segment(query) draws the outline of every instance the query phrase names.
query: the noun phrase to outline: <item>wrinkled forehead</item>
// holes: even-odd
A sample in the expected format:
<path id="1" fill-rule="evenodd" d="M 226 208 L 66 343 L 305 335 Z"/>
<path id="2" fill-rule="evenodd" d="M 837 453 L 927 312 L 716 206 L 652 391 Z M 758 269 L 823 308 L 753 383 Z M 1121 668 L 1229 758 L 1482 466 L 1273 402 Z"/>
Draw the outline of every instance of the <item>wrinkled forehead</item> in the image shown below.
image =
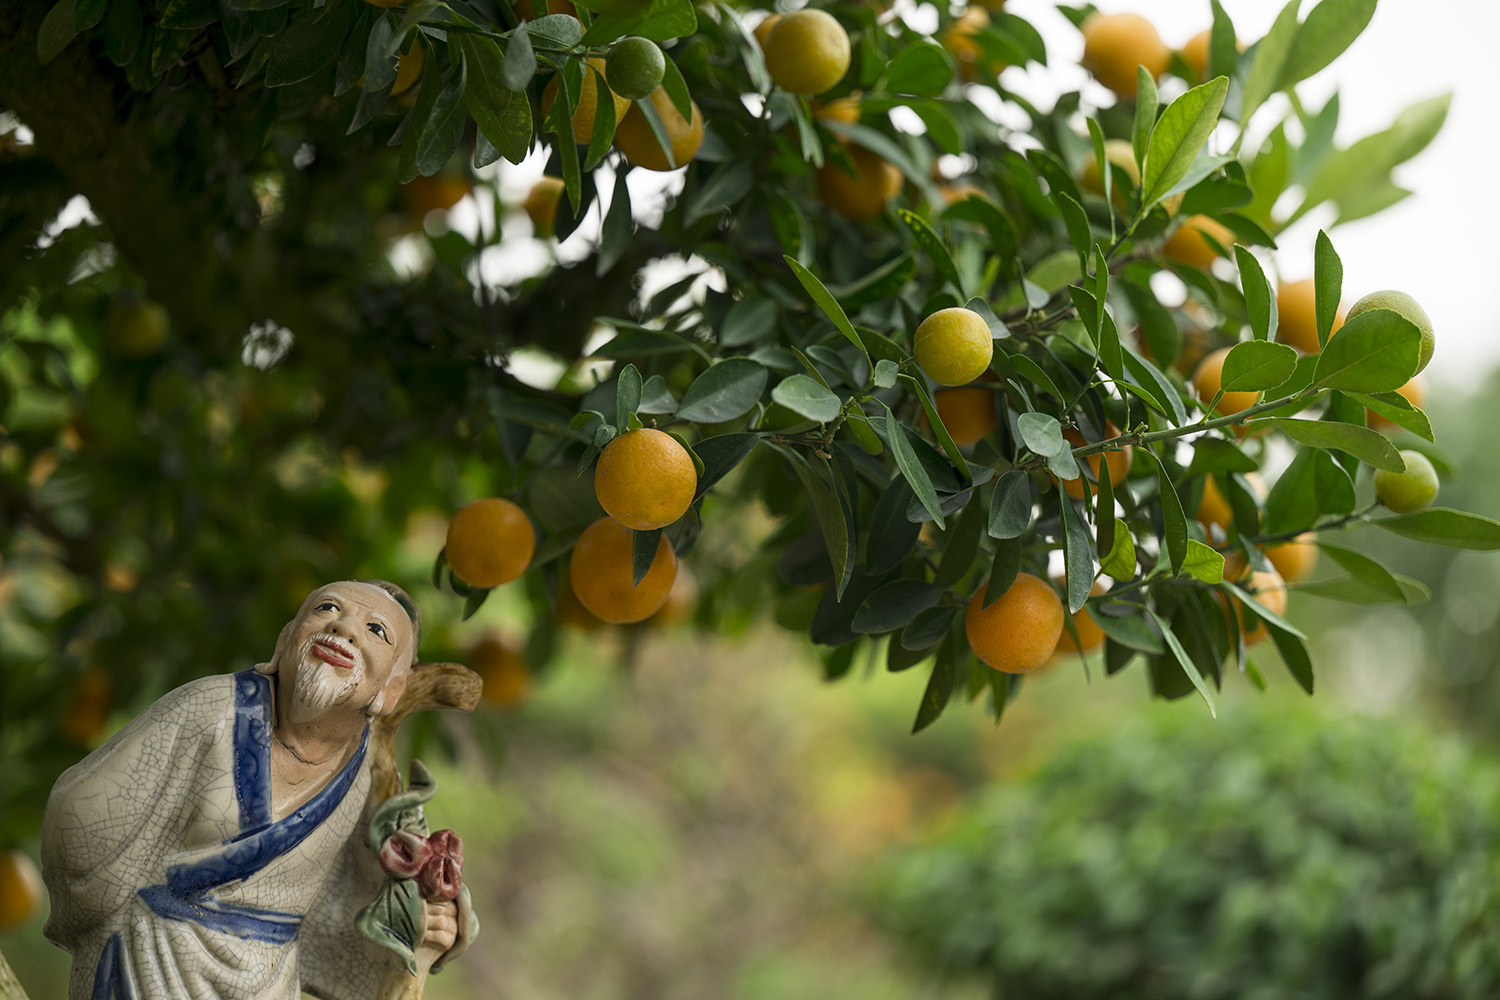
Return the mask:
<path id="1" fill-rule="evenodd" d="M 390 625 L 400 629 L 409 637 L 413 625 L 405 609 L 386 591 L 373 585 L 355 581 L 338 581 L 318 588 L 309 594 L 298 613 L 298 619 L 303 618 L 320 602 L 327 599 L 333 599 L 345 606 L 358 607 L 385 620 Z"/>

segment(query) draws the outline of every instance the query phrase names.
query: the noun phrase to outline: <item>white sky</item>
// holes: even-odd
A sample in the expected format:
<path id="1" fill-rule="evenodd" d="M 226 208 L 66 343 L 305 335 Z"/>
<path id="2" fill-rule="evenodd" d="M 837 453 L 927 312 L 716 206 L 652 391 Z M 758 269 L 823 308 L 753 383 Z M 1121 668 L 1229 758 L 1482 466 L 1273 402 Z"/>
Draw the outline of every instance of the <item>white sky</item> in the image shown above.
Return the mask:
<path id="1" fill-rule="evenodd" d="M 1436 383 L 1471 389 L 1500 361 L 1500 313 L 1491 294 L 1500 271 L 1500 203 L 1492 189 L 1500 113 L 1493 102 L 1493 41 L 1500 33 L 1500 3 L 1495 0 L 1382 0 L 1365 33 L 1328 69 L 1298 86 L 1306 107 L 1318 109 L 1335 89 L 1340 93 L 1341 115 L 1336 141 L 1342 146 L 1388 126 L 1399 111 L 1419 100 L 1452 91 L 1453 101 L 1441 134 L 1422 154 L 1396 170 L 1394 180 L 1415 194 L 1382 214 L 1333 229 L 1330 235 L 1343 261 L 1346 304 L 1370 291 L 1393 287 L 1413 294 L 1433 320 L 1438 346 L 1427 375 Z M 1095 0 L 1102 11 L 1142 13 L 1157 26 L 1167 44 L 1176 47 L 1211 23 L 1209 0 Z M 1081 35 L 1045 0 L 1011 0 L 1006 9 L 1030 20 L 1047 39 L 1051 75 L 1059 75 L 1082 54 Z M 1279 237 L 1276 263 L 1288 278 L 1312 276 L 1312 245 L 1318 229 L 1332 222 L 1331 211 L 1315 211 Z M 1279 0 L 1221 0 L 1243 40 L 1260 38 L 1283 6 Z M 1303 0 L 1303 17 L 1315 3 Z"/>

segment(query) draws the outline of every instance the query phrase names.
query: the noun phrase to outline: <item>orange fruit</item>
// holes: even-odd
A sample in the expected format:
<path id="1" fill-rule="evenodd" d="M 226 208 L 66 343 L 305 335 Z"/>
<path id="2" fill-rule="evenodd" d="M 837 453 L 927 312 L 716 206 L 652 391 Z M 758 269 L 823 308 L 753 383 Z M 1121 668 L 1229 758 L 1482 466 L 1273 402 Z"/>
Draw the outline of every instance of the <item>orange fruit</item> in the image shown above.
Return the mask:
<path id="1" fill-rule="evenodd" d="M 0 852 L 0 930 L 6 930 L 20 926 L 38 914 L 44 891 L 44 884 L 37 866 L 28 855 L 16 850 Z"/>
<path id="2" fill-rule="evenodd" d="M 1211 527 L 1216 526 L 1225 533 L 1233 519 L 1233 511 L 1227 499 L 1219 488 L 1215 479 L 1209 476 L 1206 480 L 1199 506 L 1194 516 L 1202 524 L 1212 537 Z M 1245 474 L 1245 479 L 1258 496 L 1264 498 L 1267 492 L 1264 481 L 1256 471 Z"/>
<path id="3" fill-rule="evenodd" d="M 1419 375 L 1414 377 L 1395 391 L 1403 397 L 1413 406 L 1420 409 L 1425 405 L 1426 399 L 1425 381 Z M 1371 426 L 1386 430 L 1398 426 L 1393 422 L 1372 410 L 1367 409 L 1368 422 Z"/>
<path id="4" fill-rule="evenodd" d="M 70 744 L 80 747 L 91 747 L 107 727 L 113 703 L 113 684 L 107 672 L 97 668 L 91 668 L 79 676 L 73 684 L 61 723 L 62 734 Z"/>
<path id="5" fill-rule="evenodd" d="M 958 69 L 960 78 L 967 82 L 975 82 L 983 75 L 997 75 L 1003 66 L 997 62 L 987 60 L 985 52 L 974 36 L 992 21 L 984 7 L 972 6 L 966 9 L 943 30 L 940 37 L 941 44 L 953 57 Z"/>
<path id="6" fill-rule="evenodd" d="M 848 34 L 838 20 L 824 10 L 804 8 L 782 16 L 765 37 L 763 48 L 767 70 L 776 85 L 790 92 L 809 96 L 823 93 L 831 89 L 843 78 L 851 63 L 852 51 Z"/>
<path id="7" fill-rule="evenodd" d="M 678 520 L 692 503 L 697 487 L 696 469 L 691 457 L 683 446 L 667 433 L 651 428 L 640 428 L 617 436 L 607 444 L 600 454 L 595 471 L 595 493 L 602 507 L 613 518 L 630 529 L 649 530 L 664 527 Z"/>
<path id="8" fill-rule="evenodd" d="M 604 58 L 588 58 L 581 85 L 577 104 L 571 119 L 573 135 L 577 143 L 586 145 L 591 138 L 598 106 L 598 74 L 605 71 L 606 65 Z M 560 86 L 560 76 L 555 75 L 544 89 L 541 100 L 541 108 L 544 119 L 549 112 L 556 99 Z M 611 92 L 606 88 L 613 103 L 617 127 L 632 108 L 630 101 Z"/>
<path id="9" fill-rule="evenodd" d="M 974 385 L 940 390 L 933 394 L 933 403 L 940 419 L 959 448 L 966 448 L 986 438 L 999 423 L 995 394 L 990 388 Z"/>
<path id="10" fill-rule="evenodd" d="M 564 564 L 559 573 L 556 596 L 555 622 L 560 625 L 577 628 L 587 631 L 594 631 L 607 627 L 609 623 L 603 621 L 582 605 L 572 586 L 568 567 Z"/>
<path id="11" fill-rule="evenodd" d="M 664 535 L 660 537 L 652 564 L 638 585 L 632 585 L 634 531 L 606 516 L 587 527 L 575 545 L 569 563 L 570 579 L 574 593 L 585 608 L 605 622 L 621 624 L 645 620 L 666 604 L 677 572 L 677 556 Z"/>
<path id="12" fill-rule="evenodd" d="M 784 15 L 772 13 L 760 21 L 753 30 L 753 35 L 763 51 L 768 37 Z"/>
<path id="13" fill-rule="evenodd" d="M 400 193 L 403 207 L 408 214 L 420 222 L 428 213 L 439 210 L 448 211 L 470 192 L 471 185 L 468 179 L 461 174 L 441 172 L 431 176 L 418 176 L 400 187 Z"/>
<path id="14" fill-rule="evenodd" d="M 1089 16 L 1081 26 L 1084 42 L 1083 64 L 1100 82 L 1120 96 L 1134 98 L 1138 87 L 1137 66 L 1144 66 L 1153 79 L 1159 78 L 1169 65 L 1171 53 L 1151 23 L 1143 17 L 1132 13 L 1109 14 L 1096 13 Z"/>
<path id="15" fill-rule="evenodd" d="M 1032 574 L 1020 573 L 1008 591 L 987 608 L 983 607 L 984 587 L 980 588 L 970 601 L 965 618 L 966 635 L 971 647 L 980 660 L 994 669 L 1007 673 L 1028 673 L 1045 663 L 1057 646 L 1062 631 L 1065 608 L 1057 593 L 1045 582 Z"/>
<path id="16" fill-rule="evenodd" d="M 1308 531 L 1289 541 L 1270 546 L 1265 551 L 1266 556 L 1282 579 L 1289 583 L 1297 583 L 1308 579 L 1316 566 L 1319 556 L 1316 532 Z"/>
<path id="17" fill-rule="evenodd" d="M 850 125 L 859 123 L 862 111 L 862 101 L 860 95 L 854 94 L 825 103 L 815 103 L 812 109 L 812 118 L 821 121 L 835 121 Z"/>
<path id="18" fill-rule="evenodd" d="M 461 580 L 473 587 L 491 588 L 515 580 L 527 569 L 535 550 L 535 533 L 531 522 L 523 510 L 511 501 L 499 498 L 487 498 L 470 502 L 457 511 L 448 525 L 445 550 L 447 563 Z"/>
<path id="19" fill-rule="evenodd" d="M 1230 348 L 1221 348 L 1207 355 L 1201 360 L 1192 377 L 1193 384 L 1198 397 L 1205 409 L 1219 392 L 1221 385 L 1222 369 Z M 1256 404 L 1261 394 L 1257 392 L 1226 391 L 1219 399 L 1214 411 L 1219 415 L 1228 416 L 1242 411 Z"/>
<path id="20" fill-rule="evenodd" d="M 531 675 L 522 654 L 497 636 L 489 636 L 477 643 L 468 653 L 469 665 L 483 682 L 482 699 L 500 708 L 511 708 L 522 702 L 530 691 Z"/>
<path id="21" fill-rule="evenodd" d="M 679 562 L 677 575 L 669 592 L 667 600 L 663 607 L 649 619 L 650 624 L 668 627 L 683 624 L 689 620 L 697 603 L 698 587 L 695 576 L 686 564 Z"/>
<path id="22" fill-rule="evenodd" d="M 545 175 L 528 193 L 523 203 L 523 208 L 533 223 L 535 235 L 539 238 L 547 238 L 553 235 L 555 228 L 556 212 L 564 191 L 564 181 L 560 178 Z"/>
<path id="23" fill-rule="evenodd" d="M 1076 642 L 1065 626 L 1059 636 L 1053 655 L 1055 657 L 1089 652 L 1102 645 L 1107 636 L 1084 607 L 1073 613 L 1072 618 L 1080 641 Z M 1091 596 L 1103 595 L 1107 589 L 1102 582 L 1095 581 L 1090 591 Z"/>
<path id="24" fill-rule="evenodd" d="M 408 52 L 401 55 L 398 60 L 397 74 L 390 93 L 392 97 L 405 93 L 420 79 L 425 64 L 425 46 L 416 42 Z"/>
<path id="25" fill-rule="evenodd" d="M 1187 218 L 1165 243 L 1162 252 L 1170 260 L 1200 269 L 1209 267 L 1220 252 L 1205 237 L 1211 238 L 1228 252 L 1236 241 L 1233 232 L 1222 224 L 1200 213 Z"/>
<path id="26" fill-rule="evenodd" d="M 1277 340 L 1308 354 L 1320 353 L 1321 348 L 1318 341 L 1316 314 L 1315 283 L 1313 279 L 1304 279 L 1278 284 L 1276 297 L 1278 318 Z M 1330 334 L 1339 330 L 1345 321 L 1345 313 L 1340 309 L 1336 314 Z"/>
<path id="27" fill-rule="evenodd" d="M 1139 187 L 1140 174 L 1131 142 L 1121 139 L 1109 139 L 1104 142 L 1105 157 L 1108 162 L 1121 168 L 1130 180 L 1132 188 Z M 1103 181 L 1096 159 L 1091 155 L 1087 160 L 1079 182 L 1081 187 L 1102 196 L 1104 191 Z M 1186 192 L 1180 192 L 1160 203 L 1169 215 L 1175 215 L 1183 202 Z M 1126 201 L 1120 185 L 1112 183 L 1111 198 L 1114 205 L 1123 212 L 1126 207 Z"/>
<path id="28" fill-rule="evenodd" d="M 993 357 L 993 336 L 987 323 L 978 313 L 963 307 L 950 307 L 929 315 L 918 327 L 914 336 L 914 352 L 919 366 L 937 384 L 951 386 L 964 385 L 977 379 L 987 371 Z"/>
<path id="29" fill-rule="evenodd" d="M 1084 457 L 1091 471 L 1093 483 L 1097 484 L 1100 480 L 1101 463 L 1107 466 L 1111 486 L 1117 486 L 1125 479 L 1132 464 L 1133 448 L 1128 445 L 1121 449 Z M 1062 486 L 1067 495 L 1075 499 L 1084 499 L 1084 485 L 1081 478 L 1062 481 Z M 1087 443 L 1079 430 L 1070 428 L 1063 432 L 1063 438 L 1076 448 Z M 1108 438 L 1117 436 L 1121 431 L 1112 423 L 1106 422 L 1104 436 Z"/>
<path id="30" fill-rule="evenodd" d="M 940 182 L 935 187 L 945 206 L 950 206 L 976 196 L 981 197 L 985 196 L 985 191 L 978 186 L 971 183 L 960 183 L 952 184 Z"/>
<path id="31" fill-rule="evenodd" d="M 1287 608 L 1287 588 L 1281 577 L 1274 571 L 1256 571 L 1240 586 L 1251 593 L 1258 602 L 1277 615 L 1284 616 Z M 1269 633 L 1264 622 L 1244 607 L 1243 602 L 1235 597 L 1234 607 L 1247 646 L 1255 645 L 1268 637 Z"/>
<path id="32" fill-rule="evenodd" d="M 851 145 L 847 148 L 856 173 L 851 175 L 829 161 L 814 172 L 820 199 L 840 215 L 853 221 L 870 221 L 882 215 L 888 202 L 901 191 L 902 177 L 898 168 L 862 147 Z"/>
<path id="33" fill-rule="evenodd" d="M 704 124 L 700 109 L 694 101 L 690 104 L 691 119 L 687 120 L 679 113 L 664 89 L 659 87 L 648 98 L 661 119 L 671 146 L 673 162 L 669 163 L 666 153 L 652 132 L 644 115 L 633 105 L 617 127 L 614 144 L 630 163 L 655 171 L 670 171 L 686 166 L 696 153 L 703 140 Z"/>

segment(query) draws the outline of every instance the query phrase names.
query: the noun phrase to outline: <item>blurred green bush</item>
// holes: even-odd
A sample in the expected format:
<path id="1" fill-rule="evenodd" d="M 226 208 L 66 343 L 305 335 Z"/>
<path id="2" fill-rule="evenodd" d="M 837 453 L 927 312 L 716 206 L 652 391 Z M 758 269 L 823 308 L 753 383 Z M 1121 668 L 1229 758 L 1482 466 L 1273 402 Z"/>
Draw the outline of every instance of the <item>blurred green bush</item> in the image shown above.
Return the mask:
<path id="1" fill-rule="evenodd" d="M 1474 998 L 1500 995 L 1500 903 L 1496 845 L 1500 843 L 1500 771 L 1495 762 L 1411 722 L 1385 718 L 1341 719 L 1285 708 L 1242 713 L 1214 722 L 1185 713 L 1153 714 L 1068 745 L 1032 776 L 982 797 L 940 840 L 903 852 L 873 878 L 877 916 L 925 963 L 944 973 L 988 979 L 999 998 L 1194 998 Z"/>

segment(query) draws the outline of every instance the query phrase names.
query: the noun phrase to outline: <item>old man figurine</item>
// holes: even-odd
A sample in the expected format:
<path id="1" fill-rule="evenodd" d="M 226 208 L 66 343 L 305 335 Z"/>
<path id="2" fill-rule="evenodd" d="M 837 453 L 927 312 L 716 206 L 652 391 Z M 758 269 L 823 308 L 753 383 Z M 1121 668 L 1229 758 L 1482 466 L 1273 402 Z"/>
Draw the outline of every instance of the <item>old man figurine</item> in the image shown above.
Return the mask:
<path id="1" fill-rule="evenodd" d="M 391 583 L 345 581 L 315 589 L 279 636 L 271 660 L 252 669 L 199 679 L 170 692 L 59 779 L 48 802 L 43 827 L 42 862 L 53 905 L 45 934 L 72 954 L 71 1000 L 186 998 L 222 1000 L 296 999 L 300 989 L 333 1000 L 370 1000 L 392 957 L 356 933 L 353 916 L 376 896 L 383 876 L 366 841 L 370 720 L 395 710 L 415 660 L 420 620 L 409 597 Z M 454 904 L 424 903 L 423 940 L 413 943 L 423 974 L 436 959 L 465 946 Z"/>

